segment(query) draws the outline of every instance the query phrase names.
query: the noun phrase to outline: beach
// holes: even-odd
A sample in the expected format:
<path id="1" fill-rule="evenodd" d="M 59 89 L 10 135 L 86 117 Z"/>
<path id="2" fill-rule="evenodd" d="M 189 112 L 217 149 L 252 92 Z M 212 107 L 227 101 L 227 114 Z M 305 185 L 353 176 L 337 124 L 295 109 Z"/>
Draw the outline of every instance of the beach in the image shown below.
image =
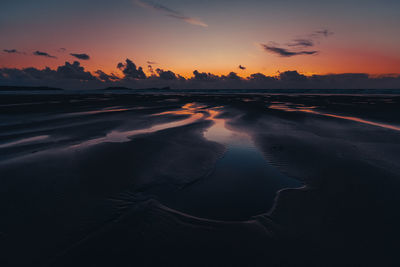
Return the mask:
<path id="1" fill-rule="evenodd" d="M 399 263 L 396 241 L 400 238 L 398 205 L 400 201 L 400 95 L 292 94 L 261 94 L 134 93 L 54 94 L 47 92 L 42 94 L 3 94 L 0 100 L 0 193 L 2 216 L 0 224 L 0 263 L 5 266 L 265 266 L 273 265 L 294 266 L 381 265 Z"/>

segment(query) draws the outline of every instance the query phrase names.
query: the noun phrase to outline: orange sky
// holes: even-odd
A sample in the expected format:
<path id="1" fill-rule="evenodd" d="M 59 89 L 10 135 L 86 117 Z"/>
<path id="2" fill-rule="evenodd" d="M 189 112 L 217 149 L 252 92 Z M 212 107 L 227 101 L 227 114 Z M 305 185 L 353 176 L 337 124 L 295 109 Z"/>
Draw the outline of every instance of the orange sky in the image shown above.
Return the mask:
<path id="1" fill-rule="evenodd" d="M 333 3 L 321 3 L 313 0 L 263 3 L 256 1 L 252 3 L 217 1 L 204 5 L 192 0 L 184 3 L 177 1 L 163 1 L 163 8 L 153 8 L 150 4 L 138 5 L 133 1 L 122 1 L 117 3 L 103 0 L 93 7 L 93 1 L 80 1 L 74 0 L 67 3 L 54 3 L 54 1 L 42 0 L 34 5 L 29 1 L 22 1 L 18 5 L 12 1 L 7 0 L 6 8 L 0 11 L 6 26 L 0 27 L 0 35 L 8 37 L 1 44 L 1 49 L 16 49 L 26 54 L 16 54 L 0 53 L 0 67 L 14 67 L 18 68 L 31 67 L 43 68 L 47 66 L 53 68 L 75 60 L 69 53 L 87 53 L 92 59 L 80 63 L 89 71 L 102 70 L 108 73 L 119 73 L 116 65 L 128 58 L 147 71 L 147 61 L 158 62 L 152 67 L 173 71 L 186 77 L 191 77 L 193 70 L 221 75 L 234 71 L 243 77 L 259 72 L 269 75 L 276 75 L 278 71 L 295 70 L 305 74 L 350 73 L 362 73 L 377 74 L 400 73 L 400 38 L 398 34 L 400 20 L 395 11 L 400 4 L 389 0 L 380 1 L 366 0 L 361 8 L 355 1 L 337 1 Z M 310 50 L 319 52 L 315 55 L 298 55 L 291 57 L 281 57 L 263 50 L 260 44 L 267 44 L 272 42 L 280 47 L 294 51 Z M 329 29 L 333 34 L 326 37 L 315 38 L 313 47 L 291 47 L 287 44 L 298 38 L 308 39 L 315 32 L 322 29 Z M 56 59 L 31 55 L 36 50 L 43 51 L 58 57 Z M 184 20 L 172 18 L 170 12 L 189 18 Z M 246 66 L 247 70 L 239 70 L 238 65 Z M 65 52 L 57 51 L 62 47 L 67 48 Z M 313 4 L 305 9 L 304 4 Z"/>

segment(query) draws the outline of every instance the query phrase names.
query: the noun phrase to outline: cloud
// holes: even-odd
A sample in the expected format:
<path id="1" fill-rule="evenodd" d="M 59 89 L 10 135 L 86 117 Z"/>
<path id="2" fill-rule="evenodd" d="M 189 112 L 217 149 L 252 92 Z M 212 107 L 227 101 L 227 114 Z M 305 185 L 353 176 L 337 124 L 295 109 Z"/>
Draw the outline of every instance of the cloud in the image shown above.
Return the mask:
<path id="1" fill-rule="evenodd" d="M 126 59 L 126 62 L 124 63 L 118 63 L 117 68 L 121 70 L 123 72 L 125 80 L 126 79 L 145 79 L 147 78 L 144 72 L 143 71 L 142 67 L 137 68 L 136 66 L 130 59 Z"/>
<path id="2" fill-rule="evenodd" d="M 242 78 L 237 75 L 238 74 L 234 72 L 230 72 L 227 76 L 223 76 L 221 77 L 222 79 L 235 80 L 241 80 Z"/>
<path id="3" fill-rule="evenodd" d="M 90 58 L 90 56 L 88 55 L 83 53 L 83 54 L 70 53 L 70 55 L 78 59 L 83 60 L 89 60 Z"/>
<path id="4" fill-rule="evenodd" d="M 289 42 L 288 46 L 293 47 L 310 47 L 314 46 L 314 41 L 311 39 L 294 39 L 290 44 Z"/>
<path id="5" fill-rule="evenodd" d="M 95 71 L 96 76 L 97 74 L 98 79 L 99 79 L 104 82 L 109 82 L 116 81 L 120 79 L 121 78 L 112 73 L 111 74 L 107 74 L 101 70 L 96 70 L 98 71 Z"/>
<path id="6" fill-rule="evenodd" d="M 245 67 L 241 65 L 239 65 L 238 68 L 242 70 L 246 70 L 246 67 Z"/>
<path id="7" fill-rule="evenodd" d="M 65 48 L 60 48 L 56 51 L 63 53 L 66 52 L 67 49 Z"/>
<path id="8" fill-rule="evenodd" d="M 3 49 L 3 52 L 11 54 L 21 54 L 21 52 L 17 51 L 19 50 L 13 49 Z"/>
<path id="9" fill-rule="evenodd" d="M 280 47 L 273 45 L 261 44 L 262 48 L 266 51 L 270 53 L 278 55 L 282 57 L 291 57 L 301 55 L 314 55 L 318 53 L 318 51 L 292 51 L 282 47 Z"/>
<path id="10" fill-rule="evenodd" d="M 300 37 L 296 38 L 292 40 L 284 46 L 282 46 L 274 42 L 270 42 L 269 44 L 261 44 L 262 48 L 267 52 L 283 57 L 291 57 L 301 55 L 315 55 L 320 52 L 316 50 L 305 50 L 315 46 L 321 38 L 327 38 L 334 33 L 325 28 L 321 30 L 315 31 L 310 34 Z"/>
<path id="11" fill-rule="evenodd" d="M 72 89 L 100 89 L 110 87 L 124 87 L 136 89 L 169 87 L 175 89 L 305 89 L 395 89 L 400 88 L 400 74 L 393 75 L 371 76 L 364 73 L 348 73 L 307 76 L 295 70 L 282 71 L 277 75 L 270 76 L 260 73 L 253 73 L 246 78 L 240 77 L 235 71 L 225 75 L 218 75 L 206 72 L 193 71 L 193 76 L 186 79 L 170 70 L 156 69 L 151 76 L 147 77 L 141 67 L 137 67 L 133 61 L 126 59 L 126 61 L 117 65 L 124 75 L 120 77 L 113 73 L 109 74 L 100 69 L 92 73 L 86 70 L 78 61 L 68 62 L 54 69 L 48 67 L 41 69 L 31 67 L 19 69 L 15 68 L 0 68 L 0 85 L 15 86 L 45 86 Z"/>
<path id="12" fill-rule="evenodd" d="M 142 7 L 154 10 L 162 13 L 166 16 L 185 21 L 187 23 L 198 26 L 207 27 L 209 26 L 206 23 L 201 20 L 197 18 L 187 16 L 178 11 L 172 9 L 163 5 L 151 1 L 139 0 L 135 0 L 135 3 Z"/>
<path id="13" fill-rule="evenodd" d="M 147 64 L 152 65 L 159 64 L 157 62 L 151 61 L 147 61 Z"/>
<path id="14" fill-rule="evenodd" d="M 32 67 L 20 69 L 14 68 L 0 68 L 0 85 L 23 86 L 45 86 L 76 89 L 85 88 L 90 84 L 94 87 L 103 86 L 103 83 L 89 72 L 85 71 L 78 61 L 72 62 L 74 63 L 65 62 L 65 64 L 54 69 L 47 67 L 43 69 L 39 69 Z"/>
<path id="15" fill-rule="evenodd" d="M 323 30 L 318 30 L 313 32 L 310 36 L 315 38 L 322 37 L 329 37 L 329 36 L 334 34 L 335 33 L 327 29 L 321 29 Z"/>
<path id="16" fill-rule="evenodd" d="M 293 82 L 297 82 L 306 81 L 307 79 L 308 78 L 304 75 L 300 74 L 296 71 L 287 71 L 280 73 L 279 78 L 282 81 Z"/>
<path id="17" fill-rule="evenodd" d="M 278 78 L 275 77 L 267 76 L 261 73 L 256 73 L 252 74 L 248 77 L 247 78 L 248 81 L 259 82 L 270 81 L 274 81 Z"/>
<path id="18" fill-rule="evenodd" d="M 49 54 L 45 52 L 37 51 L 36 51 L 32 53 L 34 54 L 32 55 L 41 56 L 42 56 L 50 58 L 56 58 L 56 57 Z"/>
<path id="19" fill-rule="evenodd" d="M 160 79 L 165 80 L 177 80 L 177 77 L 175 73 L 171 71 L 167 70 L 168 71 L 165 71 L 159 68 L 157 68 L 156 71 L 159 76 Z"/>
<path id="20" fill-rule="evenodd" d="M 192 72 L 194 76 L 192 79 L 192 80 L 201 81 L 215 81 L 219 80 L 220 77 L 216 75 L 209 73 L 201 72 L 203 73 L 201 73 L 196 70 Z"/>
<path id="21" fill-rule="evenodd" d="M 93 80 L 96 78 L 89 72 L 84 71 L 84 67 L 80 66 L 80 62 L 76 61 L 75 60 L 72 64 L 66 61 L 64 66 L 60 66 L 57 68 L 57 72 L 58 76 L 64 79 L 70 79 L 89 80 Z"/>

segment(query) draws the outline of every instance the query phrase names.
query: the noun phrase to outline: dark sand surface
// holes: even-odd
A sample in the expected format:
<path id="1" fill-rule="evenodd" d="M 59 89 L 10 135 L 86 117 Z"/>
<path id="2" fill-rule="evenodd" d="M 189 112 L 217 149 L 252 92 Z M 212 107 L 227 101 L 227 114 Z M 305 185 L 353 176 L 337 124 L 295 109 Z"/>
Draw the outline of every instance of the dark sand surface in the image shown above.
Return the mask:
<path id="1" fill-rule="evenodd" d="M 399 265 L 398 244 L 400 237 L 400 129 L 400 96 L 302 95 L 164 95 L 160 94 L 124 95 L 107 93 L 91 95 L 2 95 L 0 99 L 0 266 L 314 266 L 387 266 Z"/>

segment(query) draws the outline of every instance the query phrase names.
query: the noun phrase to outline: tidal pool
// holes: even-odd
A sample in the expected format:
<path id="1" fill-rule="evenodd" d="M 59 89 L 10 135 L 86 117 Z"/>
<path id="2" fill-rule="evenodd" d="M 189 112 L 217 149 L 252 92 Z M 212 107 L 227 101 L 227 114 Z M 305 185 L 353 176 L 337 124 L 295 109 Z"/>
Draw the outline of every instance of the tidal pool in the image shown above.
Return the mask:
<path id="1" fill-rule="evenodd" d="M 106 136 L 85 141 L 71 148 L 80 149 L 106 142 L 117 143 L 129 142 L 138 135 L 154 133 L 163 130 L 186 125 L 203 120 L 209 120 L 214 123 L 203 133 L 207 140 L 225 145 L 226 151 L 214 166 L 213 171 L 206 176 L 173 192 L 168 185 L 163 188 L 150 189 L 148 194 L 155 197 L 163 204 L 169 207 L 191 215 L 209 219 L 228 220 L 245 220 L 251 217 L 268 212 L 273 205 L 278 191 L 285 188 L 296 188 L 302 185 L 299 181 L 286 176 L 281 173 L 267 161 L 259 149 L 255 146 L 249 133 L 233 129 L 228 126 L 228 119 L 218 117 L 225 107 L 209 107 L 196 103 L 186 103 L 181 109 L 154 114 L 151 116 L 176 115 L 188 115 L 187 118 L 165 123 L 156 124 L 148 128 L 123 131 L 114 130 L 106 134 Z"/>
<path id="2" fill-rule="evenodd" d="M 210 114 L 208 120 L 212 120 L 215 123 L 204 133 L 204 137 L 208 140 L 222 144 L 226 147 L 226 151 L 216 164 L 214 170 L 206 177 L 181 189 L 174 194 L 167 194 L 160 199 L 164 204 L 182 212 L 195 216 L 211 219 L 224 220 L 245 220 L 253 216 L 265 213 L 269 211 L 273 205 L 278 191 L 285 188 L 296 188 L 302 186 L 302 183 L 297 180 L 284 175 L 266 161 L 262 154 L 254 144 L 249 134 L 231 129 L 227 125 L 226 119 L 218 118 L 221 107 L 207 110 Z"/>

